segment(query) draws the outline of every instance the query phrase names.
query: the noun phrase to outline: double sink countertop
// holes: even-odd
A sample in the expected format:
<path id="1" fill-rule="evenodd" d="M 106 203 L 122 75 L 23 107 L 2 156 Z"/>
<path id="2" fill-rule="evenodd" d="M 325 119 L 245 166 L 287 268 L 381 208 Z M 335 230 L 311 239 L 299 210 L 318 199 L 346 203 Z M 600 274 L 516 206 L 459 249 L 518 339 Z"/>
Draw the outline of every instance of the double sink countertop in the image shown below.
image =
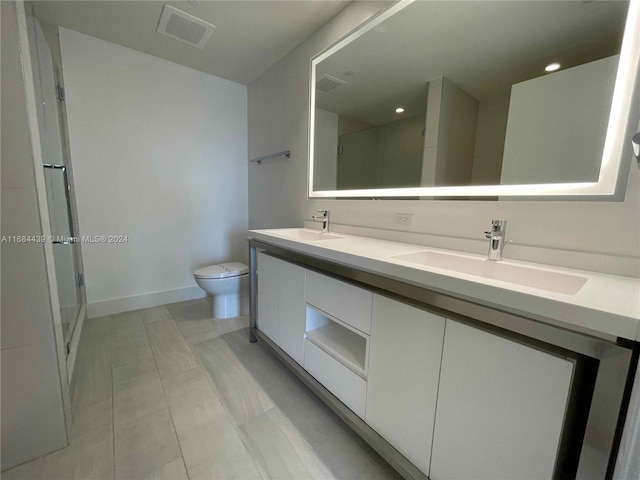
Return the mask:
<path id="1" fill-rule="evenodd" d="M 490 261 L 485 256 L 340 233 L 322 233 L 313 229 L 283 229 L 251 230 L 248 237 L 276 246 L 331 262 L 394 279 L 458 298 L 519 315 L 526 316 L 565 328 L 602 337 L 619 337 L 640 342 L 640 279 L 512 260 Z"/>

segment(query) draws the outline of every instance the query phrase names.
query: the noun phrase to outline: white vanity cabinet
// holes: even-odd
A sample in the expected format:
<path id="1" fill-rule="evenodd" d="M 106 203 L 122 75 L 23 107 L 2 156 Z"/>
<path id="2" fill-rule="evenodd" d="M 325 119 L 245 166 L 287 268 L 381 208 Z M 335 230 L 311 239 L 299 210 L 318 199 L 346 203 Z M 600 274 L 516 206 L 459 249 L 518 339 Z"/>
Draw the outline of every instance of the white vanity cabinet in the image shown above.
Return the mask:
<path id="1" fill-rule="evenodd" d="M 565 350 L 534 346 L 516 341 L 517 337 L 499 330 L 483 329 L 445 317 L 344 281 L 263 253 L 258 253 L 258 328 L 337 398 L 400 453 L 412 466 L 433 480 L 552 479 L 556 469 L 577 360 L 556 353 Z"/>
<path id="2" fill-rule="evenodd" d="M 311 271 L 307 271 L 305 296 L 306 304 L 306 337 L 304 351 L 304 368 L 348 407 L 361 418 L 365 418 L 368 366 L 368 347 L 370 338 L 372 302 L 373 294 L 369 291 L 334 278 Z"/>
<path id="3" fill-rule="evenodd" d="M 449 319 L 447 320 L 438 397 L 430 475 L 431 480 L 552 479 L 570 393 L 574 366 L 574 362 L 497 335 Z"/>
<path id="4" fill-rule="evenodd" d="M 444 318 L 406 304 L 378 295 L 374 295 L 369 360 L 369 373 L 367 387 L 366 422 L 424 473 L 428 475 L 442 352 L 445 328 Z"/>
<path id="5" fill-rule="evenodd" d="M 278 334 L 278 326 L 279 322 L 278 317 L 278 268 L 279 260 L 262 252 L 258 252 L 257 256 L 258 264 L 258 289 L 257 304 L 258 308 L 257 317 L 258 328 L 273 340 L 276 341 Z"/>
<path id="6" fill-rule="evenodd" d="M 305 310 L 304 295 L 306 270 L 296 265 L 259 252 L 258 257 L 258 323 L 260 330 L 266 334 L 281 348 L 298 363 L 302 365 L 304 356 Z"/>

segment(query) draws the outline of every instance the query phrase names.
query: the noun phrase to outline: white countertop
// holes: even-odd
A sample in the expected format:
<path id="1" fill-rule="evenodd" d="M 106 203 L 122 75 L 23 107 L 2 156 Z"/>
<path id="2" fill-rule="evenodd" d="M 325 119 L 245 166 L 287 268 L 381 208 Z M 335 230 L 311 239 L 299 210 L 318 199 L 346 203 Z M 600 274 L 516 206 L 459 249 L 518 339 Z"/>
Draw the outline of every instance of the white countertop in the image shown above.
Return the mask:
<path id="1" fill-rule="evenodd" d="M 541 272 L 552 272 L 587 278 L 585 284 L 574 294 L 566 294 L 425 265 L 420 265 L 392 257 L 399 255 L 425 251 L 444 253 L 478 259 L 482 256 L 415 245 L 337 233 L 342 238 L 329 240 L 300 240 L 287 237 L 288 233 L 299 229 L 273 229 L 269 230 L 251 230 L 249 236 L 260 241 L 325 260 L 423 287 L 452 296 L 525 316 L 529 315 L 563 327 L 600 336 L 611 336 L 640 341 L 640 279 L 510 260 L 501 260 L 503 264 L 536 269 Z"/>

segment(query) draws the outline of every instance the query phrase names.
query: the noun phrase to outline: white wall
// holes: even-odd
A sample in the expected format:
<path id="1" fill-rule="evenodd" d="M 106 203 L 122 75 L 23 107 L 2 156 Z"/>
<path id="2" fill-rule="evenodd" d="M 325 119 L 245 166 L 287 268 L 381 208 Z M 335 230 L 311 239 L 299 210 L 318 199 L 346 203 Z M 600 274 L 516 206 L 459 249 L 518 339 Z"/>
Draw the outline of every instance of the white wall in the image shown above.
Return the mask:
<path id="1" fill-rule="evenodd" d="M 640 216 L 637 211 L 640 200 L 640 171 L 635 165 L 630 170 L 626 197 L 623 202 L 498 201 L 324 200 L 306 200 L 306 175 L 309 62 L 311 57 L 334 42 L 384 5 L 367 2 L 354 2 L 319 31 L 249 86 L 249 154 L 269 153 L 290 147 L 294 155 L 289 164 L 271 164 L 250 168 L 249 215 L 251 228 L 299 226 L 318 208 L 330 208 L 334 228 L 370 235 L 483 253 L 488 249 L 482 234 L 493 218 L 509 219 L 508 237 L 514 241 L 505 248 L 505 257 L 521 259 L 629 275 L 640 275 Z M 395 212 L 414 214 L 412 228 L 406 232 L 391 223 Z"/>
<path id="2" fill-rule="evenodd" d="M 286 227 L 300 226 L 306 215 L 308 145 L 307 141 L 309 88 L 309 59 L 319 51 L 329 46 L 385 6 L 388 2 L 354 2 L 259 78 L 248 86 L 249 159 L 287 149 L 292 151 L 291 159 L 279 159 L 258 165 L 252 164 L 249 169 L 249 228 Z"/>
<path id="3" fill-rule="evenodd" d="M 66 103 L 81 235 L 127 235 L 128 244 L 82 244 L 89 316 L 96 316 L 205 295 L 195 284 L 192 271 L 206 265 L 231 260 L 246 261 L 247 199 L 247 112 L 245 86 L 62 28 L 60 34 L 66 94 Z"/>
<path id="4" fill-rule="evenodd" d="M 510 89 L 501 93 L 482 99 L 479 104 L 473 165 L 472 180 L 472 185 L 495 185 L 500 183 L 501 172 L 507 119 L 509 106 Z"/>
<path id="5" fill-rule="evenodd" d="M 446 77 L 442 77 L 442 84 L 440 104 L 437 150 L 437 161 L 435 185 L 467 185 L 471 183 L 478 111 L 478 101 Z M 429 92 L 429 98 L 433 97 Z"/>
<path id="6" fill-rule="evenodd" d="M 6 469 L 65 446 L 67 441 L 60 372 L 57 357 L 51 294 L 48 279 L 44 243 L 1 243 L 1 330 L 2 334 L 1 377 L 2 470 Z M 2 26 L 1 57 L 1 167 L 1 236 L 47 235 L 47 229 L 41 223 L 38 193 L 44 190 L 42 171 L 35 172 L 27 112 L 25 87 L 20 58 L 18 21 L 14 2 L 0 2 Z M 42 184 L 37 186 L 36 172 L 41 175 Z M 26 21 L 22 26 L 23 39 L 26 35 Z"/>
<path id="7" fill-rule="evenodd" d="M 591 182 L 598 178 L 612 98 L 619 55 L 609 57 L 539 77 L 513 85 L 511 91 L 500 184 L 537 183 L 559 183 L 573 181 Z"/>
<path id="8" fill-rule="evenodd" d="M 337 175 L 338 137 L 338 114 L 317 108 L 315 114 L 315 130 L 316 140 L 314 144 L 314 188 L 322 190 L 332 190 L 336 189 Z"/>

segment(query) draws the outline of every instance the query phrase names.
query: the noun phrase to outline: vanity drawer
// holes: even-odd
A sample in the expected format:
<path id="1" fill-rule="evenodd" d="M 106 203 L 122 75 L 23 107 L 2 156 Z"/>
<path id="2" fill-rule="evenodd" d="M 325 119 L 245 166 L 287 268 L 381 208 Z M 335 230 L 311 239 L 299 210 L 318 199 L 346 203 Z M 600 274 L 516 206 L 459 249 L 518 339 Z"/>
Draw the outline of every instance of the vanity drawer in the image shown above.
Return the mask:
<path id="1" fill-rule="evenodd" d="M 361 418 L 364 420 L 366 395 L 366 381 L 319 348 L 306 338 L 304 349 L 304 368 L 326 388 L 338 398 L 349 408 Z"/>
<path id="2" fill-rule="evenodd" d="M 312 305 L 351 326 L 369 335 L 371 329 L 372 301 L 373 296 L 371 292 L 328 276 L 322 275 L 308 270 L 307 274 L 305 299 L 308 304 Z"/>

